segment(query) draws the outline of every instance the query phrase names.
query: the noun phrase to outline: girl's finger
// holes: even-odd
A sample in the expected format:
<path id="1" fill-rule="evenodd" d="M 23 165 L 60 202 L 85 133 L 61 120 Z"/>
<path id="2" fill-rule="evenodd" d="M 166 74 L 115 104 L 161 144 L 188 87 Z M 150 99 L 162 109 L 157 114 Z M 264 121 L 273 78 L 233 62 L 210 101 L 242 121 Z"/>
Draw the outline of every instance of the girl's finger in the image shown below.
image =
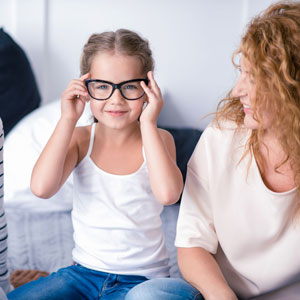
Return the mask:
<path id="1" fill-rule="evenodd" d="M 82 75 L 80 78 L 81 81 L 84 81 L 90 77 L 90 73 L 85 73 L 87 74 Z"/>
<path id="2" fill-rule="evenodd" d="M 87 89 L 84 89 L 76 87 L 72 87 L 68 88 L 65 92 L 65 94 L 70 94 L 68 95 L 73 94 L 75 95 L 80 94 L 88 94 L 86 90 Z"/>
<path id="3" fill-rule="evenodd" d="M 157 84 L 154 78 L 154 76 L 153 71 L 149 71 L 148 74 L 147 74 L 150 81 L 151 87 L 155 93 L 160 94 L 160 89 Z"/>
<path id="4" fill-rule="evenodd" d="M 69 86 L 67 90 L 73 90 L 75 89 L 83 91 L 87 91 L 86 87 L 83 85 L 75 84 L 71 84 L 73 85 Z"/>
<path id="5" fill-rule="evenodd" d="M 67 94 L 70 96 L 69 92 L 70 93 L 72 98 L 75 94 L 78 99 L 80 96 L 84 96 L 86 98 L 88 96 L 88 92 L 86 88 L 86 87 L 82 81 L 78 81 L 78 80 L 76 81 L 72 81 L 72 82 L 67 88 L 65 92 L 66 92 L 65 94 L 69 93 Z"/>
<path id="6" fill-rule="evenodd" d="M 83 86 L 81 87 L 85 88 L 85 86 L 84 82 L 78 79 L 74 79 L 70 81 L 66 89 L 73 88 L 71 87 L 78 86 Z"/>
<path id="7" fill-rule="evenodd" d="M 69 99 L 76 98 L 80 98 L 86 101 L 88 98 L 88 93 L 86 91 L 82 91 L 77 89 L 71 89 L 73 90 L 69 90 L 65 92 L 65 96 L 69 98 Z"/>
<path id="8" fill-rule="evenodd" d="M 142 82 L 140 84 L 148 97 L 149 98 L 152 94 L 152 92 L 150 88 L 146 85 L 144 81 L 140 81 Z"/>
<path id="9" fill-rule="evenodd" d="M 90 77 L 90 73 L 87 73 L 85 74 L 78 79 L 72 79 L 69 83 L 67 87 L 67 88 L 72 87 L 72 86 L 77 84 L 83 86 L 85 89 L 85 83 L 84 83 L 86 79 L 88 79 Z"/>

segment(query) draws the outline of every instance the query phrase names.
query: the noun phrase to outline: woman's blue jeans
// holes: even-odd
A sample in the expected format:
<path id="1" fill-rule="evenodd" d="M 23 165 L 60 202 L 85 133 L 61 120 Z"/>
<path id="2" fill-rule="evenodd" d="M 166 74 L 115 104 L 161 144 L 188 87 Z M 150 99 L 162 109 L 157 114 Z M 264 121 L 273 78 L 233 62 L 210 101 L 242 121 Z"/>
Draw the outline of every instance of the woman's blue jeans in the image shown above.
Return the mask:
<path id="1" fill-rule="evenodd" d="M 78 264 L 76 264 L 59 270 L 44 278 L 41 278 L 24 285 L 14 290 L 7 295 L 9 300 L 82 300 L 80 299 L 89 300 L 111 300 L 113 299 L 124 300 L 128 291 L 136 285 L 143 282 L 148 279 L 142 276 L 120 275 L 101 272 L 88 269 Z"/>
<path id="2" fill-rule="evenodd" d="M 198 290 L 192 286 L 182 279 L 172 278 L 161 278 L 157 279 L 152 279 L 142 283 L 136 286 L 127 293 L 125 300 L 204 300 L 204 299 Z"/>

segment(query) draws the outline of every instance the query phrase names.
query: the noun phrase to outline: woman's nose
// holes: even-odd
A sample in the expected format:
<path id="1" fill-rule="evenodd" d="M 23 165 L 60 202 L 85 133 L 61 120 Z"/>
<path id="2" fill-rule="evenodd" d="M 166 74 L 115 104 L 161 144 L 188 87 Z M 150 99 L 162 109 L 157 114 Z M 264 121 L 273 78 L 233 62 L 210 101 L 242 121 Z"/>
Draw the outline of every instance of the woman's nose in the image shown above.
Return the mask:
<path id="1" fill-rule="evenodd" d="M 231 93 L 233 97 L 238 97 L 242 96 L 245 92 L 243 81 L 243 77 L 242 79 L 241 75 L 233 88 Z"/>

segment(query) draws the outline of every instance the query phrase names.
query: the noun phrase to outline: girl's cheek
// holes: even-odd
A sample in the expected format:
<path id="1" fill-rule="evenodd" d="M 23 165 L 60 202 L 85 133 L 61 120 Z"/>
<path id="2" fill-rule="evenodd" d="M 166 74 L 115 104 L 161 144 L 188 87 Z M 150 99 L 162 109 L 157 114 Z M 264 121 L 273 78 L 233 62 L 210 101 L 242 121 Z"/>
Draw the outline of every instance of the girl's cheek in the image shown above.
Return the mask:
<path id="1" fill-rule="evenodd" d="M 144 104 L 143 100 L 139 100 L 134 103 L 132 103 L 133 106 L 131 107 L 135 110 L 142 110 L 143 108 L 143 102 Z"/>

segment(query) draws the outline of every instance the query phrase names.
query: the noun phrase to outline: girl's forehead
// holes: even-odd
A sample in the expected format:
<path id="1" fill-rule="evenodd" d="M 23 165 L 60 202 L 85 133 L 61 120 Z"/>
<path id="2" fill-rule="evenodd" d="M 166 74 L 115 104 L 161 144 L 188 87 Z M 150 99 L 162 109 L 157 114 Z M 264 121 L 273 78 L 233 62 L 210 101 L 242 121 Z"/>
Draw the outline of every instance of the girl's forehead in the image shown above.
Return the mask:
<path id="1" fill-rule="evenodd" d="M 97 76 L 104 76 L 108 80 L 110 80 L 106 77 L 114 77 L 118 74 L 122 77 L 128 77 L 129 79 L 136 78 L 142 76 L 142 66 L 141 62 L 138 57 L 121 54 L 117 53 L 105 52 L 103 53 L 99 53 L 92 58 L 90 72 L 92 77 Z"/>
<path id="2" fill-rule="evenodd" d="M 97 64 L 110 65 L 116 65 L 121 64 L 132 65 L 133 67 L 137 67 L 135 66 L 141 67 L 141 63 L 138 57 L 134 56 L 131 56 L 123 54 L 112 52 L 104 52 L 102 53 L 98 53 L 92 58 L 91 65 Z"/>

